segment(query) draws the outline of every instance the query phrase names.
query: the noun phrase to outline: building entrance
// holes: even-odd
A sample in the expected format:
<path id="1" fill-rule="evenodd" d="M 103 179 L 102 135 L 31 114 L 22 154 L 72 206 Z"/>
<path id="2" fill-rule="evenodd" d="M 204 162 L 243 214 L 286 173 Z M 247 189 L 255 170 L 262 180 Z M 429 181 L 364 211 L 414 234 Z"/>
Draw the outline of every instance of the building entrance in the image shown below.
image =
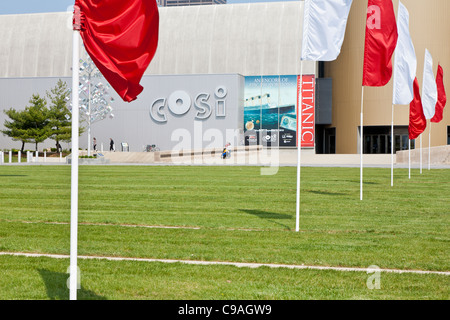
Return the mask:
<path id="1" fill-rule="evenodd" d="M 368 126 L 364 128 L 364 154 L 391 154 L 391 126 Z M 394 152 L 405 150 L 408 150 L 408 143 L 409 137 L 408 130 L 408 126 L 394 126 Z M 411 140 L 411 149 L 415 149 L 415 140 Z"/>

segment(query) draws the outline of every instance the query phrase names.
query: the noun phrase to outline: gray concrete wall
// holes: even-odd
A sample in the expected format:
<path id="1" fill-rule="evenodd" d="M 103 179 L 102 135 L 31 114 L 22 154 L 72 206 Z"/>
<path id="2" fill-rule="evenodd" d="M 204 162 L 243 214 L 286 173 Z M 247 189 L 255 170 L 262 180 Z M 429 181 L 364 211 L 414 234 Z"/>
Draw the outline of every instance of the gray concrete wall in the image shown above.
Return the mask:
<path id="1" fill-rule="evenodd" d="M 144 86 L 144 91 L 139 95 L 138 99 L 130 103 L 123 102 L 117 94 L 110 88 L 110 92 L 115 100 L 112 105 L 115 115 L 113 119 L 107 118 L 91 125 L 91 139 L 96 136 L 98 149 L 109 150 L 110 137 L 114 140 L 117 152 L 121 150 L 120 142 L 125 142 L 129 144 L 129 151 L 136 152 L 143 151 L 145 146 L 155 144 L 162 150 L 182 149 L 213 148 L 223 147 L 228 140 L 234 146 L 242 144 L 244 91 L 244 77 L 236 74 L 221 74 L 219 75 L 188 75 L 144 76 L 140 84 Z M 0 107 L 1 111 L 11 108 L 22 110 L 29 105 L 29 100 L 32 94 L 38 94 L 45 98 L 45 93 L 55 86 L 59 78 L 26 78 L 0 79 Z M 15 142 L 11 138 L 0 135 L 0 149 L 21 148 L 21 142 Z M 177 115 L 177 103 L 178 97 L 175 92 L 183 92 L 188 100 L 183 102 L 189 104 L 189 109 Z M 85 150 L 88 146 L 88 139 L 86 131 L 80 138 L 79 146 Z M 54 141 L 48 140 L 38 146 L 39 150 L 50 147 L 55 147 Z M 4 113 L 0 112 L 0 128 L 4 129 L 3 125 L 7 117 Z M 61 79 L 71 87 L 71 78 L 66 77 Z M 25 149 L 35 150 L 34 144 L 26 144 Z M 62 142 L 63 149 L 69 149 L 70 145 Z M 175 98 L 174 105 L 170 106 L 169 99 Z M 162 114 L 166 121 L 161 121 Z"/>
<path id="2" fill-rule="evenodd" d="M 109 137 L 116 142 L 116 151 L 120 150 L 120 142 L 128 142 L 130 150 L 135 152 L 142 151 L 145 145 L 156 144 L 161 150 L 184 149 L 194 149 L 206 147 L 221 147 L 230 139 L 234 146 L 240 143 L 238 136 L 234 137 L 234 133 L 239 134 L 239 129 L 243 130 L 243 77 L 239 75 L 224 75 L 144 76 L 141 82 L 145 89 L 135 102 L 125 103 L 118 99 L 114 104 L 114 120 L 106 119 L 93 125 L 92 130 L 92 136 L 97 138 L 98 144 L 104 142 L 104 148 L 109 150 Z M 177 96 L 175 92 L 184 92 L 190 103 L 189 111 L 181 114 L 176 114 L 176 108 L 170 106 L 171 97 L 178 101 L 181 96 Z M 226 89 L 226 94 L 222 99 L 215 94 L 218 88 Z"/>
<path id="3" fill-rule="evenodd" d="M 302 36 L 302 19 L 303 1 L 291 2 L 255 3 L 203 6 L 159 7 L 160 20 L 158 49 L 152 62 L 145 74 L 206 74 L 237 73 L 246 75 L 300 74 L 300 59 Z M 71 77 L 72 41 L 72 12 L 11 15 L 0 15 L 0 77 Z M 314 63 L 306 61 L 303 66 L 305 75 L 313 72 Z"/>
<path id="4" fill-rule="evenodd" d="M 172 137 L 174 129 L 185 129 L 192 134 L 199 131 L 207 135 L 197 140 L 190 139 L 193 148 L 203 145 L 207 147 L 217 147 L 229 140 L 235 145 L 240 144 L 239 138 L 227 138 L 225 130 L 243 128 L 243 120 L 238 116 L 244 92 L 243 78 L 235 75 L 268 75 L 299 74 L 302 30 L 302 19 L 303 1 L 293 2 L 231 4 L 220 6 L 202 6 L 159 8 L 160 22 L 158 50 L 141 83 L 145 89 L 136 102 L 126 104 L 115 94 L 116 101 L 113 105 L 116 117 L 112 120 L 104 120 L 92 125 L 92 136 L 97 138 L 99 148 L 109 149 L 109 137 L 113 138 L 118 150 L 120 142 L 129 142 L 131 151 L 139 151 L 147 144 L 158 144 L 162 149 L 173 148 L 176 144 Z M 2 111 L 9 108 L 24 109 L 33 93 L 43 95 L 54 86 L 60 77 L 70 85 L 72 50 L 71 12 L 55 13 L 11 15 L 0 15 L 0 104 L 0 129 L 6 117 Z M 210 102 L 214 104 L 214 91 L 222 79 L 230 86 L 227 99 L 227 118 L 212 116 L 216 120 L 191 121 L 195 112 L 194 103 L 191 112 L 184 117 L 178 117 L 168 112 L 168 126 L 153 121 L 149 116 L 149 108 L 156 98 L 167 98 L 175 90 L 187 90 L 194 100 L 197 94 L 206 90 L 210 95 Z M 20 148 L 20 143 L 0 135 L 0 148 Z M 313 73 L 315 63 L 303 62 L 303 73 L 308 74 Z M 87 148 L 88 142 L 85 133 L 80 139 L 80 148 Z M 48 141 L 39 145 L 40 149 L 54 146 L 54 142 Z M 162 82 L 150 80 L 149 75 L 162 75 Z M 201 86 L 196 80 L 203 79 L 206 74 L 211 76 Z M 218 129 L 223 138 L 213 134 L 214 129 Z M 186 140 L 177 145 L 184 149 Z M 80 47 L 81 57 L 85 57 L 84 49 Z M 33 145 L 26 144 L 26 148 L 34 149 Z M 68 144 L 63 143 L 62 148 L 70 148 Z M 187 79 L 185 85 L 181 79 Z"/>

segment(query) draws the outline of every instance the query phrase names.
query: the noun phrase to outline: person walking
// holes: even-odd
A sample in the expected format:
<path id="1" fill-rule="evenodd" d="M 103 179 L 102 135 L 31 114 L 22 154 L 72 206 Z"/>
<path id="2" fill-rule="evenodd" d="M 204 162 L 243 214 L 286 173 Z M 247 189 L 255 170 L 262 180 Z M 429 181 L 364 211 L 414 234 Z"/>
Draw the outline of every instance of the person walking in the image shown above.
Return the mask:
<path id="1" fill-rule="evenodd" d="M 115 147 L 114 142 L 112 138 L 110 138 L 110 151 L 115 151 Z"/>
<path id="2" fill-rule="evenodd" d="M 93 150 L 96 151 L 97 151 L 97 141 L 95 137 L 93 139 Z"/>

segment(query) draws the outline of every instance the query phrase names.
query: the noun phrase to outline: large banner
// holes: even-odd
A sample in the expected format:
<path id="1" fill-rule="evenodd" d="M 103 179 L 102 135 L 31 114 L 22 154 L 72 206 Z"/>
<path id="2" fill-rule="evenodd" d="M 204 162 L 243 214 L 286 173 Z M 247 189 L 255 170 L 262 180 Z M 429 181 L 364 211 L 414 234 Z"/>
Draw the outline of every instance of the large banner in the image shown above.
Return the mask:
<path id="1" fill-rule="evenodd" d="M 251 144 L 259 144 L 271 147 L 275 146 L 286 147 L 293 147 L 297 146 L 297 116 L 299 76 L 295 75 L 284 75 L 282 76 L 250 76 L 245 78 L 244 132 L 246 145 Z M 309 81 L 314 80 L 314 76 L 303 76 L 305 86 L 304 90 L 305 99 L 303 99 L 305 112 L 303 119 L 304 123 L 303 130 L 308 130 L 312 126 L 312 134 L 314 134 L 314 122 L 310 126 L 309 122 L 314 120 L 314 99 L 308 104 L 313 106 L 312 108 L 307 106 L 307 97 L 315 94 L 314 84 L 312 84 L 313 92 L 307 91 L 311 89 L 311 85 L 307 86 Z M 310 135 L 304 131 L 302 147 L 311 147 Z M 314 147 L 314 139 L 312 139 L 312 147 Z"/>
<path id="2" fill-rule="evenodd" d="M 301 105 L 302 117 L 301 126 L 302 124 L 301 131 L 302 135 L 301 140 L 302 141 L 301 146 L 307 148 L 315 148 L 315 75 L 302 75 L 302 81 L 301 90 L 302 92 L 301 97 L 302 101 Z M 300 76 L 298 76 L 297 89 L 297 105 L 300 106 L 299 100 L 300 98 Z M 298 113 L 299 107 L 297 107 L 297 111 Z M 297 128 L 298 130 L 298 123 Z"/>

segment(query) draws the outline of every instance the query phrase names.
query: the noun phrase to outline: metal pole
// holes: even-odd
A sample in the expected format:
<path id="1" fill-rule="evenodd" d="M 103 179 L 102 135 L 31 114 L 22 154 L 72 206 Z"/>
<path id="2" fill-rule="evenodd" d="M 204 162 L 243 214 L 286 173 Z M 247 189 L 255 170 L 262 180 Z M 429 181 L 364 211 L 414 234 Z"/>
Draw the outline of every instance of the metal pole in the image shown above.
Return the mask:
<path id="1" fill-rule="evenodd" d="M 393 178 L 394 160 L 394 142 L 393 144 L 394 136 L 394 105 L 392 105 L 392 112 L 391 131 L 391 188 L 393 185 Z"/>
<path id="2" fill-rule="evenodd" d="M 420 174 L 422 174 L 422 133 L 420 136 Z"/>
<path id="3" fill-rule="evenodd" d="M 428 170 L 432 169 L 431 168 L 431 120 L 429 123 L 429 144 L 428 161 Z"/>
<path id="4" fill-rule="evenodd" d="M 302 131 L 302 88 L 303 64 L 303 60 L 301 60 L 300 77 L 300 98 L 298 103 L 297 122 L 298 131 L 297 138 L 297 187 L 296 200 L 297 198 L 296 207 L 296 232 L 299 232 L 300 207 L 300 176 L 301 168 L 301 153 Z"/>
<path id="5" fill-rule="evenodd" d="M 360 200 L 363 200 L 363 111 L 364 91 L 364 86 L 362 86 L 361 106 L 360 125 Z"/>
<path id="6" fill-rule="evenodd" d="M 77 244 L 78 222 L 78 161 L 79 153 L 78 149 L 79 143 L 79 93 L 78 89 L 79 83 L 79 30 L 76 30 L 76 26 L 74 26 L 73 35 L 73 55 L 72 78 L 72 147 L 71 180 L 71 211 L 70 234 L 70 300 L 77 300 L 77 281 L 78 277 L 77 266 Z M 79 15 L 79 8 L 75 7 L 75 21 L 77 18 L 77 9 Z"/>
<path id="7" fill-rule="evenodd" d="M 409 153 L 408 151 L 409 158 L 408 163 L 409 179 L 411 179 L 411 141 L 409 138 L 408 143 L 408 147 Z"/>
<path id="8" fill-rule="evenodd" d="M 91 74 L 89 73 L 88 92 L 88 156 L 92 155 L 91 154 Z"/>

